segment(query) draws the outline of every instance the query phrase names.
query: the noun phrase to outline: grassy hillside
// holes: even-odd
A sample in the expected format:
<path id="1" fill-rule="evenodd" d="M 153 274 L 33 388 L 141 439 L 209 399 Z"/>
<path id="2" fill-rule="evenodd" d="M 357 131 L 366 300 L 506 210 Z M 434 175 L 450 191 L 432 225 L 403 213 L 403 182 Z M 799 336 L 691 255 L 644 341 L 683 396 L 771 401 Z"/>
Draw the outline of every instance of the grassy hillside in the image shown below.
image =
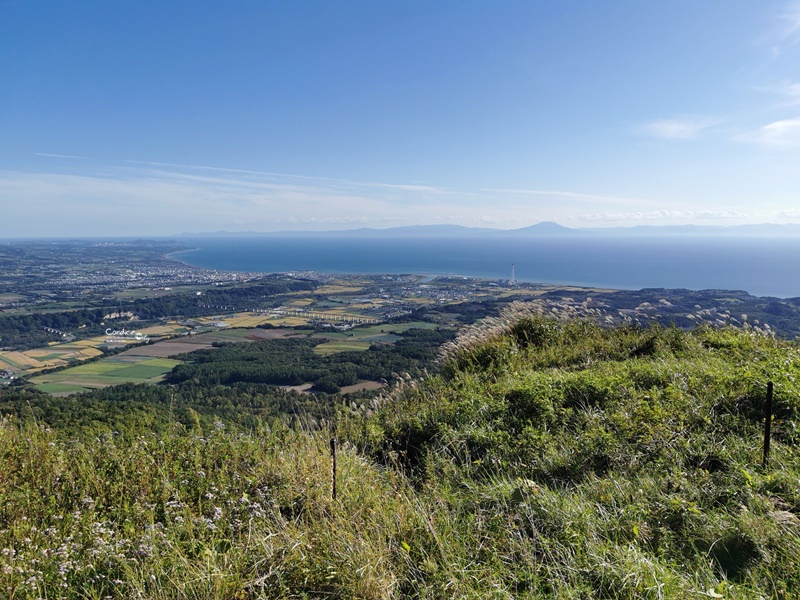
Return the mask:
<path id="1" fill-rule="evenodd" d="M 442 353 L 442 374 L 419 381 L 408 380 L 380 399 L 343 405 L 335 423 L 316 431 L 293 430 L 276 421 L 245 432 L 225 423 L 178 425 L 160 437 L 146 431 L 68 441 L 42 423 L 7 420 L 0 425 L 0 592 L 11 598 L 682 598 L 795 598 L 800 593 L 800 456 L 797 451 L 799 348 L 752 329 L 604 329 L 582 319 L 557 320 L 517 306 L 490 322 L 467 330 Z M 761 409 L 768 379 L 775 382 L 776 420 L 770 465 L 761 468 Z M 329 437 L 339 438 L 337 500 L 330 499 Z"/>

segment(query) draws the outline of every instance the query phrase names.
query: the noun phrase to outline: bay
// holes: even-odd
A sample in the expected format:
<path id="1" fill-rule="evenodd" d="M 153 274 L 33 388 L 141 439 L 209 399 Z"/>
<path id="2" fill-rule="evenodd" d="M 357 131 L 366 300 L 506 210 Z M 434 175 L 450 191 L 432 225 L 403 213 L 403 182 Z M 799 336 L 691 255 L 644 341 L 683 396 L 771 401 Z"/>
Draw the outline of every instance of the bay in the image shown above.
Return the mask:
<path id="1" fill-rule="evenodd" d="M 256 272 L 316 271 L 330 273 L 456 275 L 499 280 L 510 278 L 513 263 L 516 279 L 520 281 L 621 289 L 668 288 L 745 290 L 755 296 L 800 297 L 800 239 L 789 237 L 607 236 L 488 236 L 412 237 L 369 235 L 328 235 L 189 237 L 182 239 L 195 249 L 175 254 L 176 258 L 188 264 L 211 269 Z"/>

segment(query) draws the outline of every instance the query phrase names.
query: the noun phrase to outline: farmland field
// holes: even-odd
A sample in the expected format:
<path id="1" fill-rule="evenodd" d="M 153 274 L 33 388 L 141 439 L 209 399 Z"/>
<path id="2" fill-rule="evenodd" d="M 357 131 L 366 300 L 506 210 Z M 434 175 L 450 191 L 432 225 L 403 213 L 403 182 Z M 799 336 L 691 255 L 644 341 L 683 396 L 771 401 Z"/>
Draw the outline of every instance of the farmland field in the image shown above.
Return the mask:
<path id="1" fill-rule="evenodd" d="M 70 342 L 55 342 L 39 348 L 17 351 L 0 351 L 0 369 L 11 371 L 16 377 L 30 377 L 35 386 L 44 391 L 61 394 L 129 382 L 157 381 L 177 363 L 175 357 L 198 350 L 210 348 L 215 344 L 266 340 L 295 335 L 312 337 L 320 342 L 314 351 L 324 355 L 347 351 L 365 351 L 373 344 L 398 342 L 400 333 L 410 328 L 436 328 L 437 324 L 424 322 L 378 324 L 397 313 L 408 314 L 416 305 L 442 301 L 424 297 L 413 297 L 418 293 L 426 295 L 433 286 L 427 284 L 418 292 L 401 291 L 403 300 L 392 296 L 389 288 L 384 295 L 383 280 L 376 289 L 375 280 L 368 279 L 333 279 L 310 294 L 308 290 L 292 291 L 273 301 L 236 304 L 227 300 L 210 309 L 218 312 L 194 316 L 170 316 L 148 325 L 146 321 L 116 319 L 110 329 L 129 330 L 115 338 L 111 333 L 84 337 L 80 331 L 68 332 L 78 338 Z M 201 285 L 163 290 L 131 289 L 116 295 L 122 300 L 164 296 L 180 292 L 209 290 L 210 286 Z M 149 337 L 149 343 L 142 344 L 133 333 Z M 447 316 L 437 315 L 439 324 L 448 322 Z M 86 364 L 75 364 L 93 358 L 100 359 Z M 46 373 L 57 368 L 64 371 Z M 131 313 L 118 309 L 122 315 Z"/>
<path id="2" fill-rule="evenodd" d="M 118 357 L 111 357 L 102 361 L 77 366 L 53 373 L 37 376 L 30 380 L 41 390 L 53 394 L 64 394 L 71 393 L 115 385 L 122 383 L 155 383 L 180 362 L 171 359 L 142 357 L 140 361 L 132 364 L 124 360 L 113 360 Z"/>
<path id="3" fill-rule="evenodd" d="M 364 286 L 355 286 L 332 284 L 328 284 L 317 288 L 316 293 L 321 295 L 334 294 L 340 294 L 355 293 L 362 290 Z"/>
<path id="4" fill-rule="evenodd" d="M 125 383 L 156 383 L 180 361 L 168 357 L 212 347 L 213 342 L 243 342 L 277 338 L 297 334 L 296 330 L 284 329 L 234 329 L 217 331 L 191 336 L 181 336 L 155 343 L 135 347 L 97 361 L 34 377 L 31 380 L 38 389 L 51 394 L 63 395 Z M 89 347 L 78 349 L 72 347 L 70 358 L 79 358 L 78 353 L 102 354 L 99 350 Z M 63 354 L 51 362 L 66 364 Z M 52 354 L 53 347 L 43 350 Z"/>
<path id="5" fill-rule="evenodd" d="M 314 348 L 314 353 L 325 355 L 347 351 L 367 351 L 372 343 L 368 341 L 361 341 L 353 339 L 354 340 L 338 340 L 325 343 L 319 345 Z"/>

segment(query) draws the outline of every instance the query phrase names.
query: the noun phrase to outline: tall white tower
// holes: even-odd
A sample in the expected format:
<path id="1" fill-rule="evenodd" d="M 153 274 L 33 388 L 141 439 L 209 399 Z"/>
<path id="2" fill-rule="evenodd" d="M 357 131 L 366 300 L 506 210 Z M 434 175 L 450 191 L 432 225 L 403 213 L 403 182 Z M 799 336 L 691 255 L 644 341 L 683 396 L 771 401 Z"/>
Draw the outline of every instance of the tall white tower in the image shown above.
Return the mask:
<path id="1" fill-rule="evenodd" d="M 511 268 L 511 276 L 509 280 L 509 285 L 512 286 L 516 285 L 515 272 L 515 267 L 514 263 L 512 263 Z"/>

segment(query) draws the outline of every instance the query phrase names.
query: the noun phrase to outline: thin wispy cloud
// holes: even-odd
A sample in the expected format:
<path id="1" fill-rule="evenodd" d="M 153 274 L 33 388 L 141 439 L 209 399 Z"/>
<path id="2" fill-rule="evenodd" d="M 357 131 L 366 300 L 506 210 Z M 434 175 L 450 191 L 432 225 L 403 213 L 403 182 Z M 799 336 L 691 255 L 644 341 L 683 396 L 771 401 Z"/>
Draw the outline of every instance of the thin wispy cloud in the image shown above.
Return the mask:
<path id="1" fill-rule="evenodd" d="M 768 47 L 769 55 L 767 64 L 761 67 L 767 66 L 782 57 L 786 50 L 800 42 L 800 2 L 792 2 L 785 5 L 773 15 L 769 28 L 756 41 L 756 45 Z"/>
<path id="2" fill-rule="evenodd" d="M 235 173 L 196 173 L 174 172 L 161 169 L 106 169 L 100 175 L 0 171 L 0 197 L 18 200 L 7 209 L 0 224 L 0 235 L 18 235 L 22 232 L 10 227 L 15 222 L 27 222 L 36 235 L 61 235 L 64 223 L 72 223 L 73 234 L 116 235 L 141 234 L 148 231 L 153 235 L 169 235 L 183 231 L 238 230 L 248 227 L 266 231 L 307 226 L 313 228 L 340 228 L 358 224 L 377 227 L 418 222 L 485 223 L 486 204 L 466 206 L 449 195 L 430 196 L 409 186 L 401 188 L 363 188 L 318 181 L 270 181 L 261 178 L 237 177 Z M 496 221 L 520 223 L 520 216 L 507 207 L 497 207 Z M 536 222 L 536 213 L 527 215 L 527 222 Z M 25 214 L 38 214 L 38 219 L 26 219 Z"/>
<path id="3" fill-rule="evenodd" d="M 519 214 L 513 215 L 514 214 L 506 216 L 488 215 L 483 215 L 478 217 L 474 217 L 473 221 L 477 223 L 493 225 L 505 224 L 518 225 L 522 221 L 524 221 Z"/>
<path id="4" fill-rule="evenodd" d="M 241 227 L 257 227 L 262 228 L 265 226 L 275 227 L 276 223 L 283 223 L 291 225 L 346 225 L 350 226 L 389 225 L 400 225 L 409 223 L 409 218 L 397 218 L 389 217 L 381 218 L 361 216 L 343 216 L 339 217 L 334 216 L 330 217 L 290 217 L 279 219 L 239 219 L 232 221 L 232 224 Z"/>
<path id="5" fill-rule="evenodd" d="M 656 211 L 618 212 L 605 212 L 580 215 L 576 218 L 581 221 L 600 222 L 654 221 L 684 221 L 697 219 L 708 220 L 723 220 L 748 219 L 751 215 L 738 211 L 725 210 L 717 211 L 706 210 L 702 211 L 685 210 L 681 211 L 669 210 L 660 210 Z"/>
<path id="6" fill-rule="evenodd" d="M 767 124 L 757 130 L 740 135 L 737 139 L 777 149 L 789 149 L 800 147 L 800 118 L 793 118 L 789 119 L 778 120 Z"/>
<path id="7" fill-rule="evenodd" d="M 641 131 L 644 133 L 658 138 L 670 140 L 684 140 L 697 138 L 700 133 L 705 130 L 719 124 L 721 120 L 716 118 L 712 118 L 695 116 L 685 116 L 668 119 L 661 119 L 653 121 L 642 126 Z"/>
<path id="8" fill-rule="evenodd" d="M 459 193 L 442 187 L 416 184 L 405 184 L 359 181 L 310 175 L 303 175 L 264 171 L 236 169 L 220 167 L 149 161 L 126 160 L 125 163 L 164 167 L 169 167 L 185 169 L 214 171 L 259 176 L 334 183 L 350 186 L 369 187 L 404 190 L 440 194 Z"/>
<path id="9" fill-rule="evenodd" d="M 773 111 L 777 109 L 785 109 L 800 106 L 800 84 L 791 80 L 785 80 L 775 84 L 764 85 L 755 87 L 757 91 L 778 97 L 778 102 L 759 112 Z"/>
<path id="10" fill-rule="evenodd" d="M 517 189 L 483 188 L 482 192 L 490 193 L 531 196 L 547 198 L 565 198 L 584 202 L 601 203 L 606 203 L 610 202 L 624 204 L 640 205 L 644 203 L 650 203 L 651 201 L 642 199 L 576 192 L 559 190 Z"/>
<path id="11" fill-rule="evenodd" d="M 779 89 L 780 93 L 784 96 L 783 106 L 795 106 L 800 105 L 800 83 L 788 81 L 782 83 Z"/>
<path id="12" fill-rule="evenodd" d="M 308 203 L 313 202 L 326 205 L 333 205 L 340 202 L 349 210 L 354 209 L 358 203 L 380 202 L 385 206 L 403 207 L 407 210 L 417 206 L 423 211 L 440 204 L 445 205 L 471 199 L 474 194 L 451 191 L 447 194 L 429 194 L 427 186 L 402 185 L 368 186 L 344 183 L 345 180 L 335 180 L 307 177 L 299 177 L 284 179 L 280 177 L 267 177 L 258 172 L 248 172 L 247 176 L 239 177 L 241 170 L 213 168 L 210 173 L 169 170 L 162 168 L 127 170 L 125 177 L 145 178 L 154 181 L 174 182 L 198 188 L 215 190 L 219 193 L 224 190 L 227 197 L 252 198 L 255 203 L 260 196 L 281 199 L 288 204 L 299 198 Z"/>
<path id="13" fill-rule="evenodd" d="M 72 159 L 83 160 L 93 160 L 89 157 L 72 155 L 57 154 L 49 153 L 40 153 L 36 152 L 31 154 L 35 156 L 54 158 Z"/>
<path id="14" fill-rule="evenodd" d="M 800 42 L 800 2 L 792 2 L 785 7 L 783 11 L 779 16 L 779 20 L 781 24 L 779 33 L 782 38 L 789 40 L 793 44 Z"/>

